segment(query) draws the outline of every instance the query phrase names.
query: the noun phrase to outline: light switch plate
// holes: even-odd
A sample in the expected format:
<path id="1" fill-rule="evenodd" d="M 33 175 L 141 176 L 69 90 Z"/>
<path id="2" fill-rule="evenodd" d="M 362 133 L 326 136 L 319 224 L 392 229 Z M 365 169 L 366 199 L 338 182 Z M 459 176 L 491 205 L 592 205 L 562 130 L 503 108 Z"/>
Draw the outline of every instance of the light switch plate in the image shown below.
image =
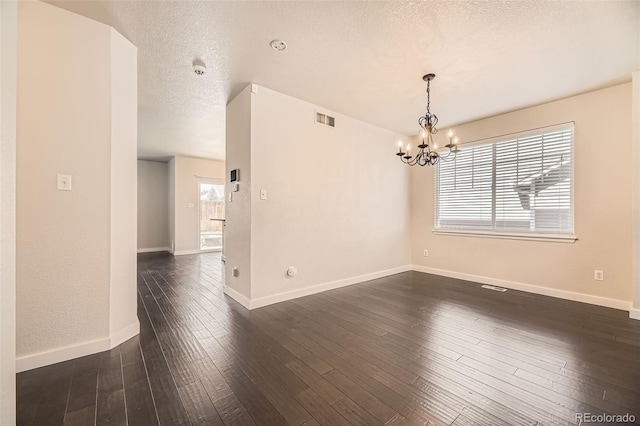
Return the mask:
<path id="1" fill-rule="evenodd" d="M 261 189 L 260 192 L 260 199 L 263 200 L 267 200 L 267 190 L 265 189 Z"/>
<path id="2" fill-rule="evenodd" d="M 58 174 L 57 177 L 57 188 L 58 190 L 71 191 L 72 187 L 72 176 L 70 175 Z"/>

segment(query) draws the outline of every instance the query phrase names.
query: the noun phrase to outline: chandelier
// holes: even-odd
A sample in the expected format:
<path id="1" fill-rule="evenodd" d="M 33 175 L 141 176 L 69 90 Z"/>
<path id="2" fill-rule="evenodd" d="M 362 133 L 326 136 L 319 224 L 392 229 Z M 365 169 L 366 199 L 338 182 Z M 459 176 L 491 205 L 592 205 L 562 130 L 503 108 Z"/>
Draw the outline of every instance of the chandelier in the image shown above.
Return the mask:
<path id="1" fill-rule="evenodd" d="M 435 74 L 430 73 L 423 76 L 423 80 L 427 82 L 427 103 L 426 114 L 418 119 L 418 123 L 421 128 L 422 143 L 417 148 L 419 150 L 415 157 L 410 154 L 411 149 L 411 145 L 406 145 L 406 152 L 403 152 L 402 141 L 398 144 L 399 149 L 396 155 L 400 157 L 401 161 L 411 166 L 417 165 L 421 166 L 434 165 L 438 163 L 440 159 L 447 160 L 455 158 L 457 151 L 457 138 L 454 138 L 451 130 L 449 133 L 449 143 L 444 146 L 449 149 L 445 156 L 441 156 L 435 149 L 436 147 L 433 141 L 433 135 L 438 132 L 437 125 L 438 119 L 436 115 L 430 112 L 430 82 L 435 78 Z"/>

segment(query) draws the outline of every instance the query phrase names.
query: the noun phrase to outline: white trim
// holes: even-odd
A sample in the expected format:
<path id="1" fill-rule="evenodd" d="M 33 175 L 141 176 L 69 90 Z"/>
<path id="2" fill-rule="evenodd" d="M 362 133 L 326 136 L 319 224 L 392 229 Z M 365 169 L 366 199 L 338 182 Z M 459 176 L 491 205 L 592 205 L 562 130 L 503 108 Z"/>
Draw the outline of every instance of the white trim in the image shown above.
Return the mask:
<path id="1" fill-rule="evenodd" d="M 164 251 L 168 252 L 172 252 L 171 251 L 169 247 L 155 247 L 153 248 L 143 248 L 137 249 L 137 253 L 141 253 L 160 252 Z"/>
<path id="2" fill-rule="evenodd" d="M 138 319 L 130 325 L 108 337 L 80 343 L 59 348 L 43 352 L 22 356 L 16 358 L 16 368 L 17 372 L 21 372 L 53 364 L 109 350 L 115 347 L 138 334 L 140 327 Z"/>
<path id="3" fill-rule="evenodd" d="M 629 316 L 631 319 L 640 320 L 640 309 L 631 308 L 629 311 Z"/>
<path id="4" fill-rule="evenodd" d="M 362 275 L 315 285 L 300 289 L 293 290 L 251 300 L 249 309 L 253 309 L 293 299 L 322 292 L 380 278 L 412 270 L 409 265 L 403 266 Z"/>
<path id="5" fill-rule="evenodd" d="M 199 254 L 202 252 L 199 250 L 181 250 L 177 251 L 174 251 L 173 254 L 175 256 L 186 255 Z"/>
<path id="6" fill-rule="evenodd" d="M 16 368 L 18 373 L 29 370 L 84 356 L 104 351 L 109 349 L 109 337 L 104 338 L 55 349 L 49 351 L 26 355 L 16 358 Z"/>
<path id="7" fill-rule="evenodd" d="M 251 309 L 250 304 L 250 299 L 240 293 L 232 288 L 226 285 L 224 285 L 223 290 L 224 293 L 239 303 L 243 306 L 248 309 Z"/>
<path id="8" fill-rule="evenodd" d="M 199 253 L 209 253 L 216 252 L 220 252 L 223 250 L 220 248 L 215 248 L 213 249 L 208 249 L 200 250 Z"/>
<path id="9" fill-rule="evenodd" d="M 489 284 L 512 289 L 569 300 L 596 305 L 627 311 L 631 310 L 631 303 L 627 301 L 586 294 L 523 283 L 458 272 L 428 267 L 423 266 L 413 265 L 412 270 L 414 271 L 443 276 L 485 284 Z"/>
<path id="10" fill-rule="evenodd" d="M 119 345 L 140 333 L 140 324 L 138 319 L 136 319 L 135 322 L 115 333 L 111 334 L 110 339 L 110 349 L 111 349 Z"/>
<path id="11" fill-rule="evenodd" d="M 574 235 L 551 234 L 515 233 L 504 233 L 489 231 L 456 230 L 437 229 L 433 229 L 432 233 L 436 235 L 472 236 L 473 237 L 507 239 L 522 240 L 550 242 L 569 243 L 573 243 L 579 238 Z"/>
<path id="12" fill-rule="evenodd" d="M 249 299 L 227 286 L 223 289 L 225 293 L 250 310 L 289 300 L 322 292 L 384 277 L 412 270 L 410 265 L 406 265 L 398 267 L 362 275 L 315 285 L 262 297 L 255 299 Z"/>

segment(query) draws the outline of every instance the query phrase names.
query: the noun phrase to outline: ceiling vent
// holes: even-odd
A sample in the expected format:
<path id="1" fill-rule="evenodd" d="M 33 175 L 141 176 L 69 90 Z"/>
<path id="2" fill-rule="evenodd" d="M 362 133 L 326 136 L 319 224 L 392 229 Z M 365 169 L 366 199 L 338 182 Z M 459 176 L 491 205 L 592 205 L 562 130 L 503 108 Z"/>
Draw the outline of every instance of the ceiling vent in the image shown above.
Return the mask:
<path id="1" fill-rule="evenodd" d="M 329 115 L 318 112 L 316 112 L 315 116 L 315 120 L 316 124 L 320 124 L 335 128 L 335 117 L 329 116 Z"/>

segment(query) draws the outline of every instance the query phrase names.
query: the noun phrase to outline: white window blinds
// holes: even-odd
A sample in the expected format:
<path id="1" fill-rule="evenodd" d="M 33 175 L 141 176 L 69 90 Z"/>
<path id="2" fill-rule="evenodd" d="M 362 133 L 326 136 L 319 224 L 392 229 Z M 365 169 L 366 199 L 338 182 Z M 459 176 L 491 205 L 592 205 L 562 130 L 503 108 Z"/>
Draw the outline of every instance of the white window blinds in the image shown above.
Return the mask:
<path id="1" fill-rule="evenodd" d="M 440 162 L 435 169 L 435 230 L 479 231 L 502 234 L 507 233 L 530 234 L 573 234 L 573 123 L 570 123 L 508 136 L 484 143 L 462 146 L 453 160 Z"/>

